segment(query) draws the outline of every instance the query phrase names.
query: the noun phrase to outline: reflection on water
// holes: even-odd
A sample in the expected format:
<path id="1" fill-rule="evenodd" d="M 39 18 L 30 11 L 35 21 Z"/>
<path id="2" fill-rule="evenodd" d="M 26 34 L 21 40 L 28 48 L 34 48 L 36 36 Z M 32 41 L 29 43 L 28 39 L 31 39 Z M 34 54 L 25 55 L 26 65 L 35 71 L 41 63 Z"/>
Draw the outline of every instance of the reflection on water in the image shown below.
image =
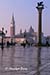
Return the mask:
<path id="1" fill-rule="evenodd" d="M 44 47 L 40 48 L 39 46 L 39 48 L 35 47 L 27 47 L 23 48 L 22 46 L 15 46 L 8 48 L 4 48 L 3 52 L 0 47 L 0 75 L 50 75 L 49 71 L 50 73 L 50 62 L 49 64 L 50 60 L 50 47 L 48 48 Z"/>
<path id="2" fill-rule="evenodd" d="M 40 75 L 40 73 L 39 69 L 41 65 L 41 47 L 39 47 L 37 53 L 37 75 Z"/>

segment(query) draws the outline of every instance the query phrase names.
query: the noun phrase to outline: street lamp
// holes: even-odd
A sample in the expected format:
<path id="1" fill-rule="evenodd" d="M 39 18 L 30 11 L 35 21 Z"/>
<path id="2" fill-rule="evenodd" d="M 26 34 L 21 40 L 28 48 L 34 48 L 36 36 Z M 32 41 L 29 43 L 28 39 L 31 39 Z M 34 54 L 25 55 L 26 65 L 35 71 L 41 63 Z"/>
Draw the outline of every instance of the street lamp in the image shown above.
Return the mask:
<path id="1" fill-rule="evenodd" d="M 7 29 L 4 34 L 4 28 L 2 26 L 2 42 L 1 46 L 2 50 L 4 47 L 4 42 L 3 42 L 5 34 L 7 33 Z"/>

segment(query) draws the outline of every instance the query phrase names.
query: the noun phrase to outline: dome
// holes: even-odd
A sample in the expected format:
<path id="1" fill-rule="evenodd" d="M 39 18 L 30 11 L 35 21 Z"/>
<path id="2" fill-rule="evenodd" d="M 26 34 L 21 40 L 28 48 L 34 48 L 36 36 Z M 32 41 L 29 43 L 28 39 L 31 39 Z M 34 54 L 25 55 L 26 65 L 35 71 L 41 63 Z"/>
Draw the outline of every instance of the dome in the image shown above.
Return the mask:
<path id="1" fill-rule="evenodd" d="M 32 33 L 34 32 L 34 28 L 33 30 L 32 26 L 30 26 L 29 32 Z"/>

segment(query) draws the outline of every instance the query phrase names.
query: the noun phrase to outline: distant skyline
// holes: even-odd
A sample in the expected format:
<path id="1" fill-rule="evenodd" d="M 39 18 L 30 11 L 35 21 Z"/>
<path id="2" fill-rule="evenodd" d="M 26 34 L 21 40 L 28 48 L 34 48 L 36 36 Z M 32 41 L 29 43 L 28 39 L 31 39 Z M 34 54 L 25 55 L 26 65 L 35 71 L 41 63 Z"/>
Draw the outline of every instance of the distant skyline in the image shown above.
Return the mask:
<path id="1" fill-rule="evenodd" d="M 12 13 L 14 13 L 15 23 L 16 28 L 15 26 L 16 30 L 16 34 L 20 32 L 20 28 L 21 29 L 24 31 L 26 28 L 27 32 L 31 25 L 33 27 L 35 32 L 39 31 L 38 30 L 38 12 L 36 8 L 37 4 L 37 2 L 42 1 L 44 2 L 44 7 L 45 9 L 43 10 L 43 14 L 42 18 L 43 16 L 42 20 L 43 18 L 42 25 L 42 30 L 45 36 L 46 35 L 50 35 L 50 0 L 0 0 L 0 30 L 3 26 L 5 29 L 6 30 L 9 32 L 6 34 L 10 35 L 10 29 L 11 23 Z"/>

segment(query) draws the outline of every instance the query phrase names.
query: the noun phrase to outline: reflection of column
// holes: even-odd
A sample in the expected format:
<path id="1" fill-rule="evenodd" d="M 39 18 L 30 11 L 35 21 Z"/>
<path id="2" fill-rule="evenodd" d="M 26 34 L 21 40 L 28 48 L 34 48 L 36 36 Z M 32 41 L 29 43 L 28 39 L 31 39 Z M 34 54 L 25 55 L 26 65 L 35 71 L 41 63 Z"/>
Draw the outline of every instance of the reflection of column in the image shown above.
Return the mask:
<path id="1" fill-rule="evenodd" d="M 41 38 L 42 34 L 42 11 L 44 8 L 43 2 L 39 2 L 37 7 L 36 7 L 38 11 L 39 16 L 39 20 L 38 29 L 38 45 L 41 45 L 42 43 L 42 38 L 41 40 L 42 36 Z"/>
<path id="2" fill-rule="evenodd" d="M 37 75 L 40 75 L 40 71 L 39 70 L 41 63 L 41 48 L 38 48 L 38 51 L 37 54 L 38 52 L 37 57 Z"/>

